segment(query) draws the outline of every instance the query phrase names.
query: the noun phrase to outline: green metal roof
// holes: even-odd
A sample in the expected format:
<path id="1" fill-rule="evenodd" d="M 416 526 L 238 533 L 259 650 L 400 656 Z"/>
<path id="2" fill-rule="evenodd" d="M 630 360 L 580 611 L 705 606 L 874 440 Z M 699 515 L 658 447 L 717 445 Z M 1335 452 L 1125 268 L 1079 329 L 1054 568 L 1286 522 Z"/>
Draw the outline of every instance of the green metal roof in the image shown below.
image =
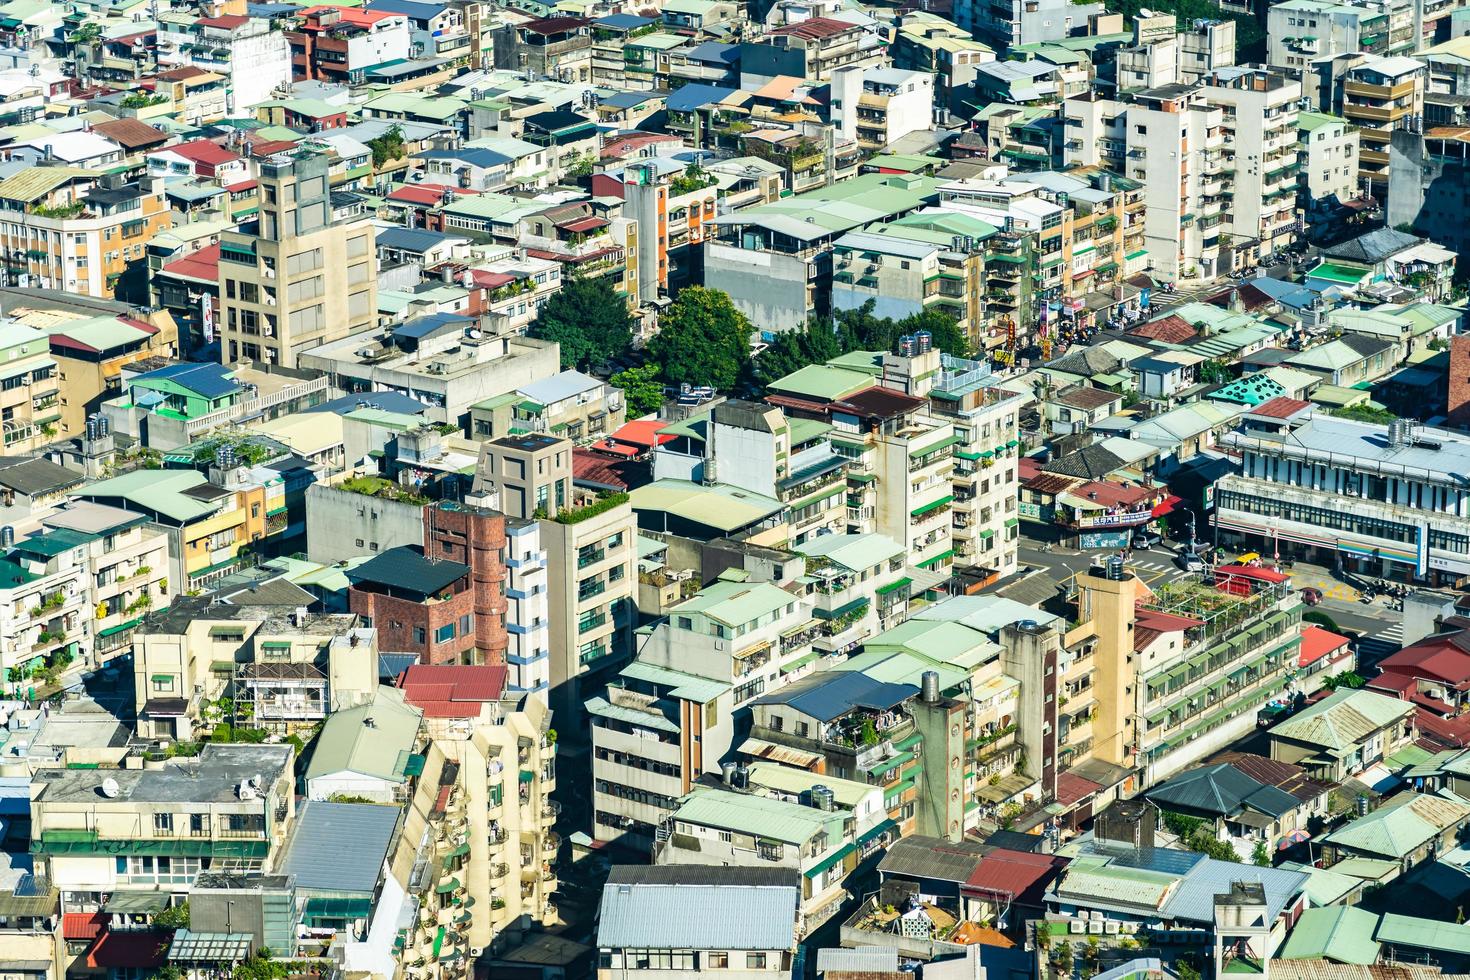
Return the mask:
<path id="1" fill-rule="evenodd" d="M 1329 908 L 1312 908 L 1303 912 L 1277 956 L 1282 959 L 1329 959 L 1339 963 L 1369 965 L 1377 962 L 1380 946 L 1372 937 L 1379 918 L 1372 913 L 1352 906 L 1334 906 Z"/>

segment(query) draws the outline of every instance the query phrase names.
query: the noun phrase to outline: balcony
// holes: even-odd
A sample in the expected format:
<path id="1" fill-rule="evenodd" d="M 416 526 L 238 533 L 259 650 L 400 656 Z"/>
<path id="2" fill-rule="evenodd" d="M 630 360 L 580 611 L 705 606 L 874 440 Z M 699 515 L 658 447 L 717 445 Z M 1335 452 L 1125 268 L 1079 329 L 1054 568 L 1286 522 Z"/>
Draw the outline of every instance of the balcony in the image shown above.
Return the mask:
<path id="1" fill-rule="evenodd" d="M 605 560 L 606 555 L 605 550 L 598 548 L 596 549 L 584 549 L 578 554 L 577 567 L 581 569 Z"/>

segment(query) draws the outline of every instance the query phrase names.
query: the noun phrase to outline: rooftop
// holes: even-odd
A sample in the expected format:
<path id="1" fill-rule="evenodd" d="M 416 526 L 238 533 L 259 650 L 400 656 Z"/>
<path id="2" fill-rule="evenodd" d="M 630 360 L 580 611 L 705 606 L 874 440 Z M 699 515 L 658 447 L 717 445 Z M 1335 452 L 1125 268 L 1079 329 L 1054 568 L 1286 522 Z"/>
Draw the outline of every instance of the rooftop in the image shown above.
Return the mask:
<path id="1" fill-rule="evenodd" d="M 161 769 L 44 769 L 35 777 L 40 786 L 40 799 L 44 802 L 85 802 L 100 807 L 107 806 L 110 798 L 103 792 L 104 781 L 113 780 L 119 789 L 115 798 L 120 806 L 142 803 L 239 803 L 238 788 L 241 783 L 258 775 L 264 778 L 263 787 L 268 788 L 281 778 L 289 776 L 293 749 L 290 745 L 218 744 L 205 744 L 198 757 L 172 760 Z"/>

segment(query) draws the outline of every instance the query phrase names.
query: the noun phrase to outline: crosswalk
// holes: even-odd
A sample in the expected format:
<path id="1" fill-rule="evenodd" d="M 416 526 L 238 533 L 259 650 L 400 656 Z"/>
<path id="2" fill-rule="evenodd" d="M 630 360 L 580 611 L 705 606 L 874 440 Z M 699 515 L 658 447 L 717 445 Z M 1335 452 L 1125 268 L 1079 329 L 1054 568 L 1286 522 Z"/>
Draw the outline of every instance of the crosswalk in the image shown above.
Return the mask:
<path id="1" fill-rule="evenodd" d="M 1154 551 L 1139 551 L 1129 560 L 1129 564 L 1146 584 L 1176 580 L 1190 577 L 1194 574 L 1184 571 L 1175 564 L 1172 554 Z"/>
<path id="2" fill-rule="evenodd" d="M 1378 662 L 1400 650 L 1403 645 L 1403 622 L 1396 622 L 1373 634 L 1363 636 L 1357 641 L 1356 648 L 1358 667 L 1364 669 L 1376 666 Z"/>

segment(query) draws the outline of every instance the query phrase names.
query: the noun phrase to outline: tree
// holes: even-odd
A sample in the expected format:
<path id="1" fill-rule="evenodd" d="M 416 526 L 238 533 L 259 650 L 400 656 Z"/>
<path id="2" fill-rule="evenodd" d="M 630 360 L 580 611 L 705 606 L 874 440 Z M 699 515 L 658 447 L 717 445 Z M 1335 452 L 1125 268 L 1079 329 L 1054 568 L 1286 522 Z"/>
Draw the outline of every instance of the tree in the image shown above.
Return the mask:
<path id="1" fill-rule="evenodd" d="M 531 337 L 556 342 L 560 345 L 561 368 L 587 369 L 600 366 L 627 349 L 632 339 L 634 321 L 625 303 L 605 278 L 574 277 L 563 282 L 563 287 L 547 301 L 527 331 Z"/>
<path id="2" fill-rule="evenodd" d="M 162 929 L 172 929 L 187 928 L 189 924 L 189 902 L 186 900 L 179 904 L 167 907 L 161 910 L 154 916 L 153 925 Z"/>
<path id="3" fill-rule="evenodd" d="M 854 348 L 844 345 L 842 334 L 836 324 L 811 320 L 800 329 L 779 333 L 768 347 L 751 362 L 752 380 L 763 389 L 775 381 L 807 366 L 824 362 Z"/>
<path id="4" fill-rule="evenodd" d="M 932 334 L 934 346 L 947 353 L 960 357 L 969 357 L 972 352 L 971 345 L 953 318 L 941 311 L 931 308 L 898 321 L 875 316 L 875 301 L 869 300 L 859 309 L 839 311 L 836 316 L 839 337 L 852 349 L 896 351 L 900 337 L 926 330 Z"/>
<path id="5" fill-rule="evenodd" d="M 726 292 L 695 286 L 683 290 L 660 319 L 660 331 L 648 344 L 650 359 L 661 365 L 663 379 L 670 384 L 686 383 L 711 386 L 719 390 L 729 390 L 733 388 L 749 358 L 749 344 L 753 329 L 748 319 L 735 307 Z"/>
<path id="6" fill-rule="evenodd" d="M 1255 846 L 1252 856 L 1252 863 L 1257 866 L 1262 867 L 1271 867 L 1273 863 L 1271 852 L 1265 841 L 1258 841 Z"/>
<path id="7" fill-rule="evenodd" d="M 664 387 L 659 379 L 660 369 L 657 364 L 649 364 L 639 367 L 631 368 L 613 375 L 609 380 L 610 384 L 624 392 L 629 417 L 639 417 L 656 412 L 662 407 L 664 399 Z"/>
<path id="8" fill-rule="evenodd" d="M 381 135 L 370 140 L 366 144 L 371 151 L 374 170 L 380 169 L 388 162 L 402 158 L 405 154 L 405 143 L 402 129 L 399 125 L 395 124 Z"/>

